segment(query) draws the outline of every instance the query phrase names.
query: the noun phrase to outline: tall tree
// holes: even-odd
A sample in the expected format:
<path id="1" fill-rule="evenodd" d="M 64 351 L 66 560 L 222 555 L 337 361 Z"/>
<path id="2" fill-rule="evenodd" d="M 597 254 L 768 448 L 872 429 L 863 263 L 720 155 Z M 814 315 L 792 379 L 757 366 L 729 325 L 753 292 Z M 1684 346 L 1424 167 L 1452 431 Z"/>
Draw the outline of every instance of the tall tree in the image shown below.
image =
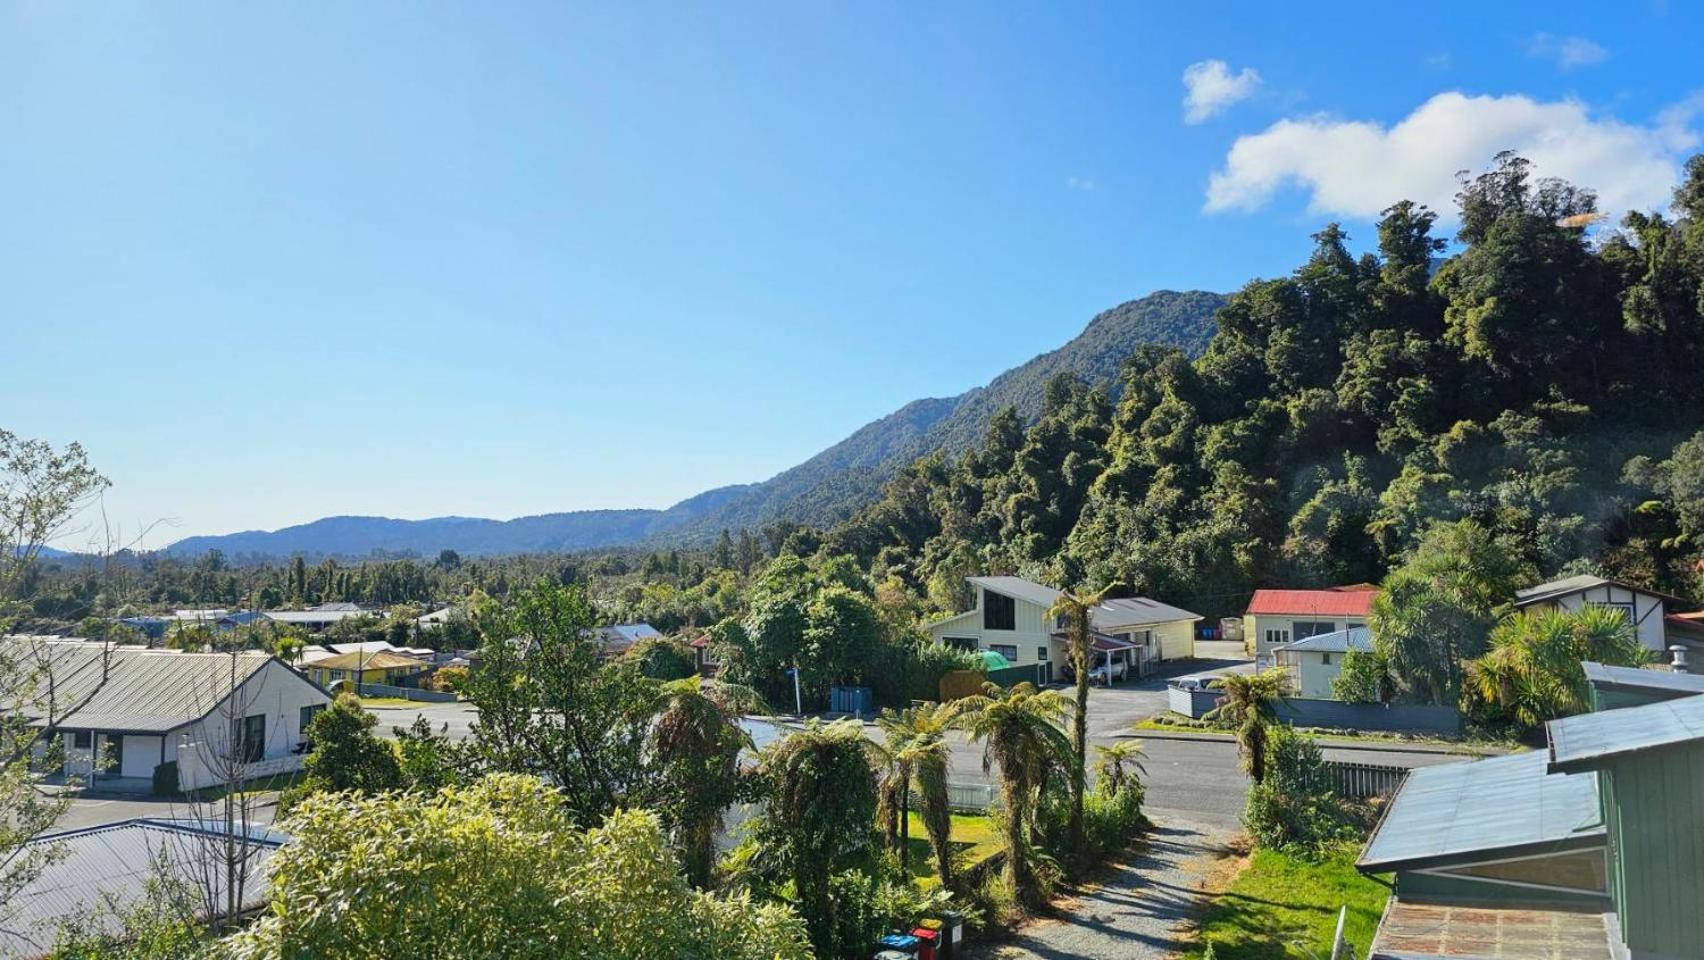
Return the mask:
<path id="1" fill-rule="evenodd" d="M 1270 727 L 1277 723 L 1276 706 L 1283 693 L 1289 676 L 1283 669 L 1276 668 L 1254 674 L 1226 674 L 1216 679 L 1212 686 L 1224 692 L 1223 701 L 1208 714 L 1208 718 L 1227 722 L 1234 727 L 1239 751 L 1245 771 L 1257 785 L 1263 782 L 1267 771 L 1267 749 Z"/>
<path id="2" fill-rule="evenodd" d="M 1071 738 L 1073 755 L 1070 771 L 1070 802 L 1069 835 L 1073 857 L 1080 857 L 1084 849 L 1083 826 L 1088 757 L 1087 718 L 1093 648 L 1092 611 L 1098 607 L 1115 585 L 1110 584 L 1092 593 L 1076 593 L 1064 590 L 1046 612 L 1047 619 L 1054 622 L 1063 621 L 1076 687 Z"/>
<path id="3" fill-rule="evenodd" d="M 998 765 L 1004 813 L 1001 821 L 1006 859 L 1006 877 L 1018 902 L 1029 908 L 1041 907 L 1045 896 L 1034 867 L 1031 840 L 1035 817 L 1043 792 L 1053 774 L 1067 771 L 1072 757 L 1071 743 L 1059 725 L 1072 708 L 1067 699 L 1054 690 L 1039 690 L 1025 682 L 1004 690 L 991 683 L 985 684 L 983 694 L 958 701 L 959 723 L 972 739 L 984 743 L 983 767 L 987 771 Z"/>

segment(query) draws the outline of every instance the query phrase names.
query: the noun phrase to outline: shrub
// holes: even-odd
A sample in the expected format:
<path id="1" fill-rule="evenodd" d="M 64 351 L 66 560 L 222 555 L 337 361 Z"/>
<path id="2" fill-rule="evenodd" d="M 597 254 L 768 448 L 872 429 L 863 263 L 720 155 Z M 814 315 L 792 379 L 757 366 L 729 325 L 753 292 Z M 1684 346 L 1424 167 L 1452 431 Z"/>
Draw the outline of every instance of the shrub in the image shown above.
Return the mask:
<path id="1" fill-rule="evenodd" d="M 154 768 L 152 782 L 152 793 L 157 796 L 167 796 L 174 795 L 180 792 L 178 773 L 178 765 L 176 761 L 168 761 L 158 765 Z"/>
<path id="2" fill-rule="evenodd" d="M 1335 795 L 1320 749 L 1312 738 L 1287 726 L 1276 726 L 1271 729 L 1268 744 L 1268 774 L 1263 783 L 1252 786 L 1243 816 L 1244 826 L 1259 846 L 1314 856 L 1335 842 L 1352 838 L 1355 832 L 1350 812 Z"/>
<path id="3" fill-rule="evenodd" d="M 458 666 L 447 666 L 437 670 L 432 679 L 432 689 L 443 692 L 459 693 L 469 676 L 469 668 Z"/>
<path id="4" fill-rule="evenodd" d="M 675 638 L 657 637 L 647 637 L 635 643 L 627 652 L 627 658 L 636 664 L 641 674 L 652 679 L 667 681 L 681 679 L 692 676 L 697 672 L 696 656 L 692 647 L 684 641 Z"/>

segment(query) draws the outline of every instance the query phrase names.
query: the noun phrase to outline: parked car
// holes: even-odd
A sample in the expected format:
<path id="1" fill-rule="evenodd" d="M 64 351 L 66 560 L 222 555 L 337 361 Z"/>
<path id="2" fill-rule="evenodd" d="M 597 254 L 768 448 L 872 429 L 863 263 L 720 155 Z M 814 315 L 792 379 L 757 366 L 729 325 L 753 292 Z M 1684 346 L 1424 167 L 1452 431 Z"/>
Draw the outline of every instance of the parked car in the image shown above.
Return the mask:
<path id="1" fill-rule="evenodd" d="M 1192 675 L 1172 679 L 1169 684 L 1180 689 L 1194 691 L 1208 689 L 1212 682 L 1218 678 L 1211 676 L 1204 676 Z"/>
<path id="2" fill-rule="evenodd" d="M 1099 683 L 1104 684 L 1108 683 L 1108 665 L 1103 662 L 1092 668 L 1089 677 L 1091 683 Z M 1111 665 L 1111 680 L 1121 680 L 1125 678 L 1128 666 L 1122 661 L 1114 661 Z"/>

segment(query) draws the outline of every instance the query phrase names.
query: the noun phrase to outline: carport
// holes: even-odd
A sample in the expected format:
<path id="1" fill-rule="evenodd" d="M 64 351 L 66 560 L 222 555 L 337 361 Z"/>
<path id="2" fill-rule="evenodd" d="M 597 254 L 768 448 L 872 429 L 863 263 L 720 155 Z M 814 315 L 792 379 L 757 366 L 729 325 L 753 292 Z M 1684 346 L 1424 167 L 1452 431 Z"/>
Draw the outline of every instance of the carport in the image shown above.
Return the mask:
<path id="1" fill-rule="evenodd" d="M 1151 662 L 1142 656 L 1143 648 L 1139 645 L 1115 636 L 1093 631 L 1091 635 L 1091 655 L 1090 669 L 1105 666 L 1108 678 L 1108 686 L 1112 681 L 1113 664 L 1123 663 L 1126 669 L 1125 678 L 1133 678 L 1145 675 Z M 1052 636 L 1069 650 L 1069 638 L 1064 632 L 1056 632 Z"/>

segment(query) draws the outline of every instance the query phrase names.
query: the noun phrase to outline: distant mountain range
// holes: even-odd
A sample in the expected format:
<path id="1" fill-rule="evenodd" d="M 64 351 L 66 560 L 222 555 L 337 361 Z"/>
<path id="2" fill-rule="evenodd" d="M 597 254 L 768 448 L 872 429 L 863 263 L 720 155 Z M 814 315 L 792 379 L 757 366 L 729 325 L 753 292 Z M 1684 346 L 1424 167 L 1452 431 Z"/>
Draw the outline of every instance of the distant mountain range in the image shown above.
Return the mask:
<path id="1" fill-rule="evenodd" d="M 1011 404 L 1028 420 L 1039 415 L 1045 381 L 1058 372 L 1072 372 L 1087 380 L 1115 382 L 1123 360 L 1144 342 L 1175 346 L 1198 356 L 1214 331 L 1213 316 L 1227 298 L 1215 293 L 1159 291 L 1096 315 L 1082 333 L 1066 344 L 999 375 L 992 382 L 953 397 L 916 400 L 862 428 L 808 460 L 765 481 L 712 489 L 662 510 L 598 510 L 548 514 L 505 521 L 447 516 L 415 521 L 375 517 L 333 516 L 284 529 L 186 538 L 165 548 L 172 555 L 198 555 L 215 548 L 226 554 L 364 556 L 377 551 L 435 556 L 443 548 L 467 555 L 573 551 L 655 542 L 703 543 L 723 529 L 757 528 L 780 519 L 827 527 L 876 499 L 885 483 L 914 459 L 939 450 L 954 457 L 976 446 L 994 414 Z"/>

